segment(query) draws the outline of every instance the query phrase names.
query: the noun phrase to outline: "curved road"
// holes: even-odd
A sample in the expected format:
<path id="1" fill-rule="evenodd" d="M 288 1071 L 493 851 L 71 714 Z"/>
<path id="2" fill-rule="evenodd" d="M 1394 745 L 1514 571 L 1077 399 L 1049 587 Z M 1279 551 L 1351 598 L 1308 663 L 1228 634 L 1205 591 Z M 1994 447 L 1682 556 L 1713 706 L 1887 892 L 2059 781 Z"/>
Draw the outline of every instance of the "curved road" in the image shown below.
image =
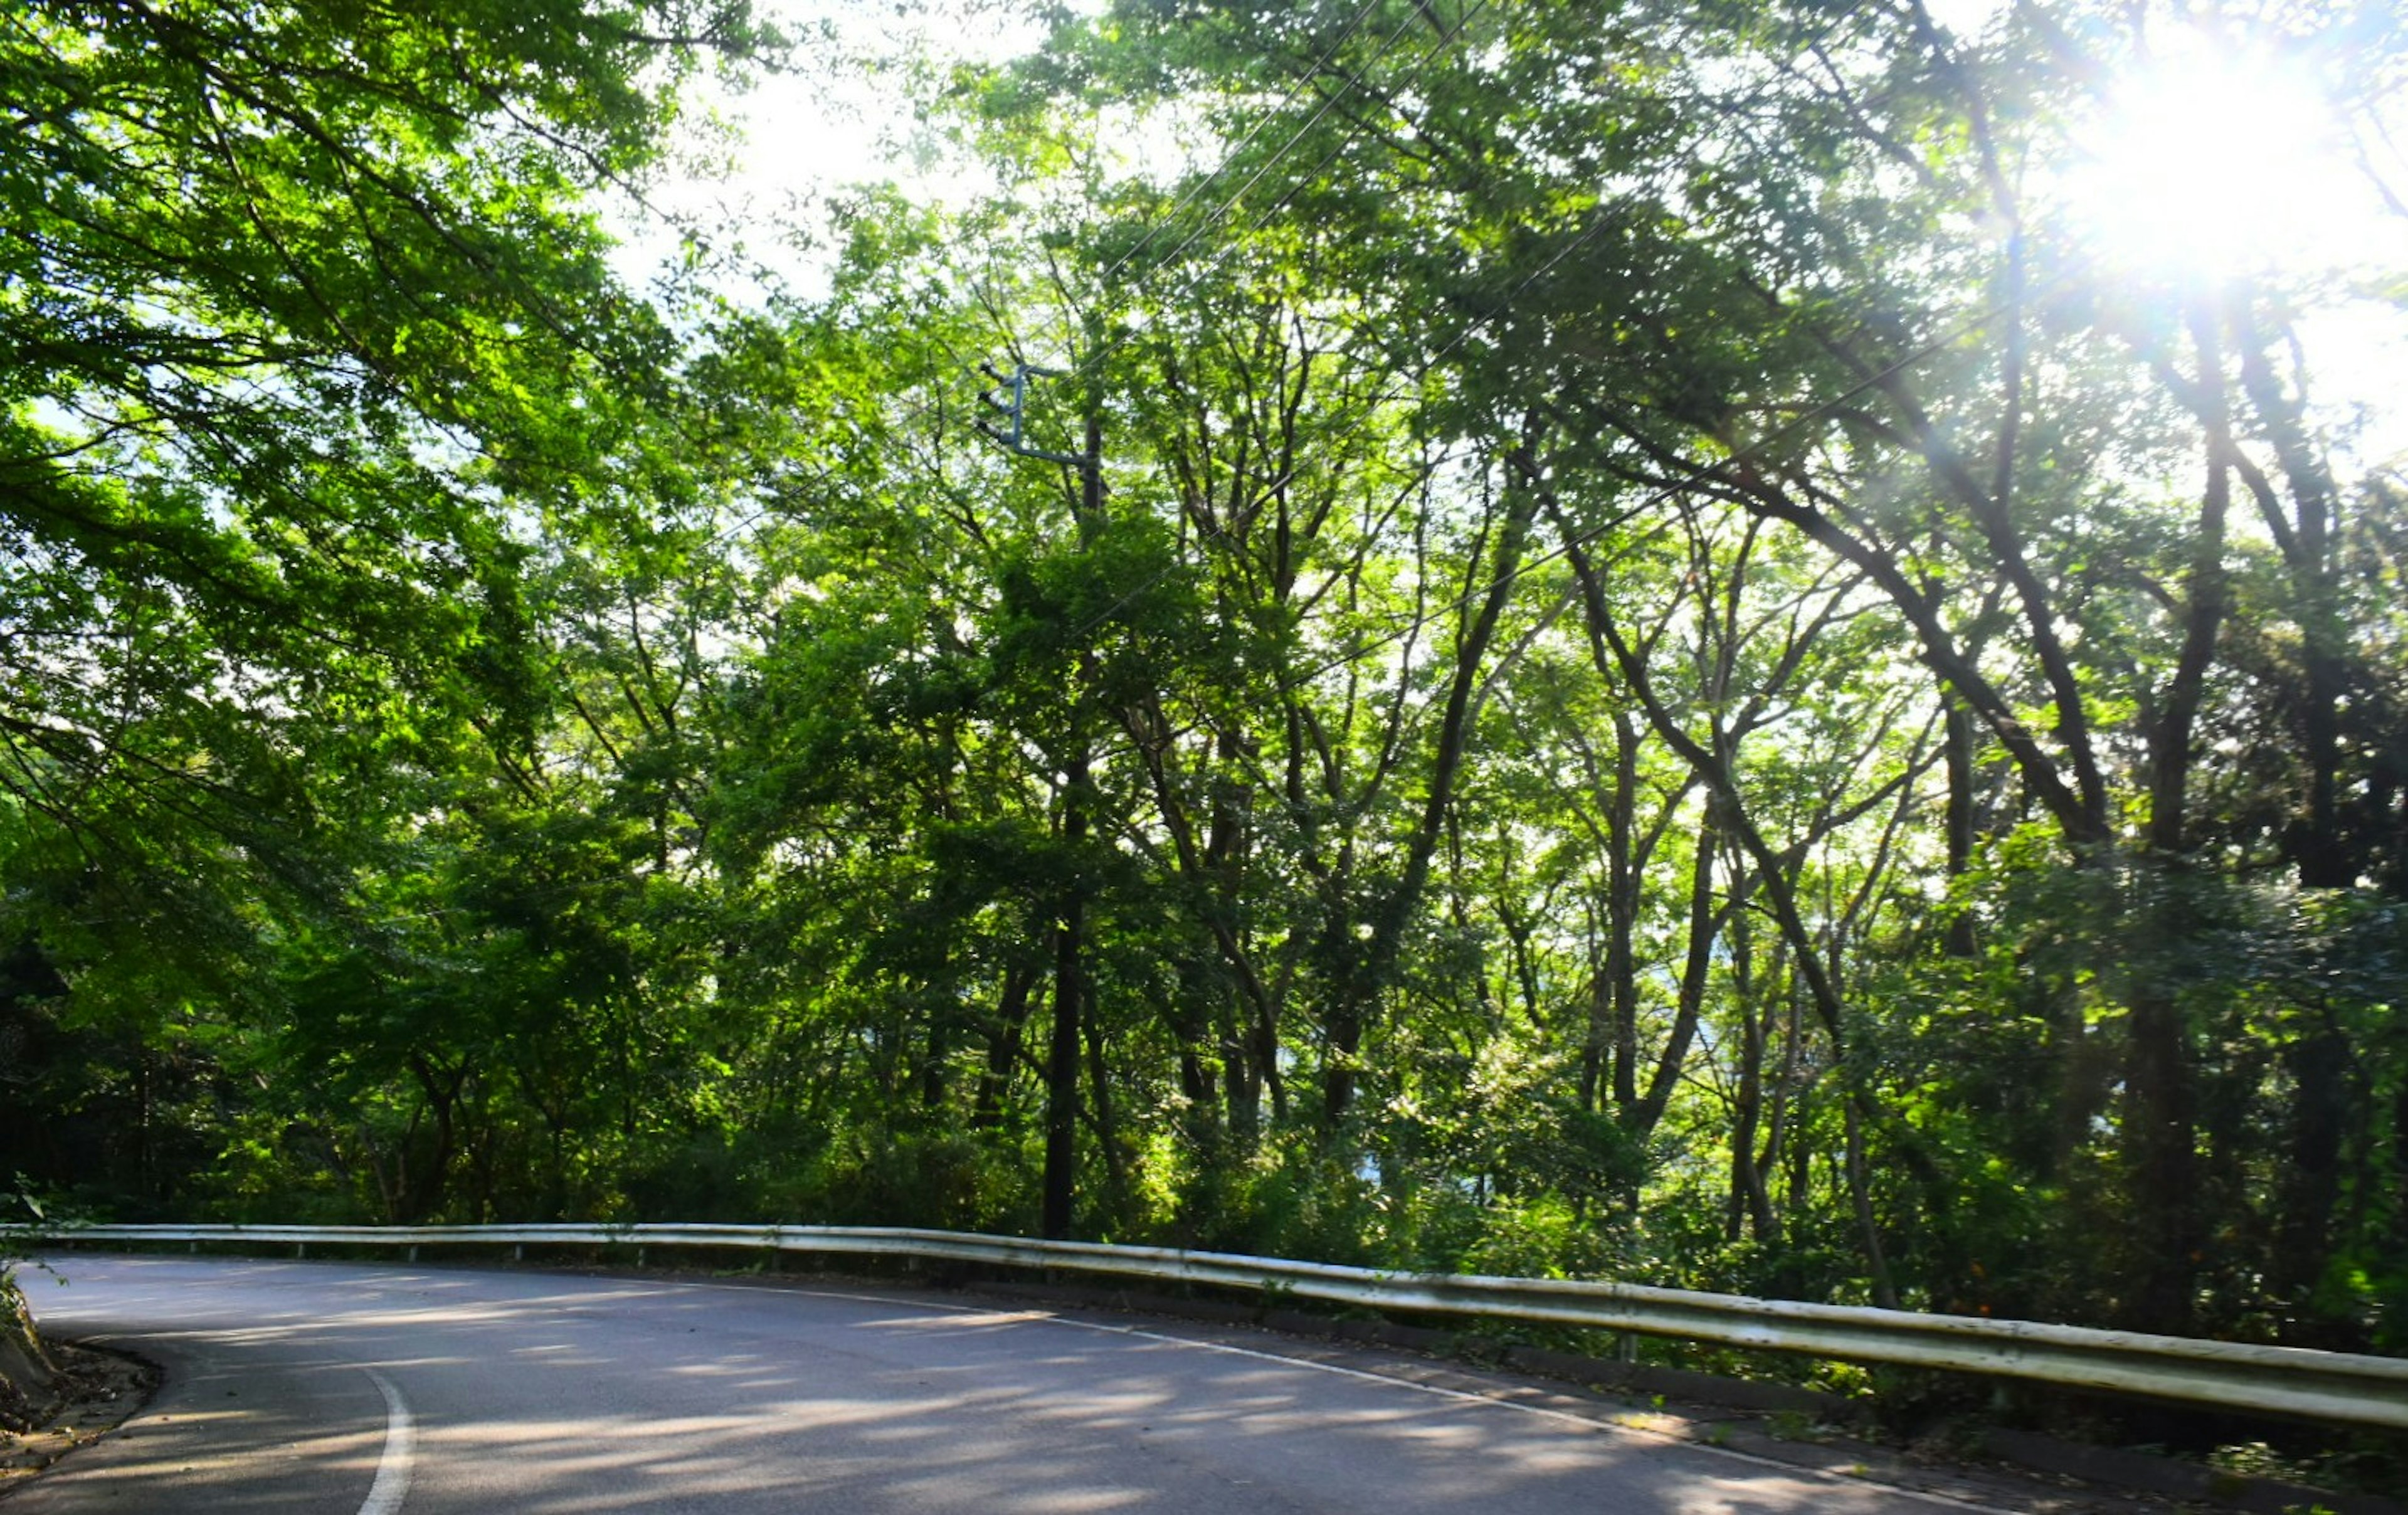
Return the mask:
<path id="1" fill-rule="evenodd" d="M 1318 1351 L 1274 1336 L 972 1304 L 870 1286 L 720 1283 L 351 1265 L 76 1256 L 54 1259 L 68 1286 L 24 1276 L 45 1330 L 131 1347 L 165 1365 L 166 1383 L 144 1413 L 12 1496 L 6 1515 L 327 1512 L 331 1515 L 631 1511 L 1055 1512 L 1165 1511 L 1400 1515 L 1480 1508 L 1549 1515 L 1914 1515 L 1986 1507 L 1790 1467 L 1613 1425 L 1608 1408 L 1541 1391 L 1511 1396 L 1391 1375 L 1372 1354 Z"/>

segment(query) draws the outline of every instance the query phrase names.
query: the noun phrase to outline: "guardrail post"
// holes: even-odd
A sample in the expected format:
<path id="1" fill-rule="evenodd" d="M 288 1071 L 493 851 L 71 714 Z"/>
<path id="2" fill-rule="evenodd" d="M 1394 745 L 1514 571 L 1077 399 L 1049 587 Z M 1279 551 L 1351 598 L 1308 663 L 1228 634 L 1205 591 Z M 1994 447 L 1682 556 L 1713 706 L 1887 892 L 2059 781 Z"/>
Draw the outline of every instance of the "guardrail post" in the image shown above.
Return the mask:
<path id="1" fill-rule="evenodd" d="M 419 1257 L 419 1248 L 415 1243 L 407 1248 L 407 1261 L 411 1264 L 417 1264 Z"/>
<path id="2" fill-rule="evenodd" d="M 294 1255 L 297 1260 L 306 1257 L 306 1242 L 296 1242 L 294 1248 Z"/>
<path id="3" fill-rule="evenodd" d="M 523 1243 L 515 1243 L 513 1247 L 513 1261 L 523 1263 L 524 1258 L 524 1251 Z"/>

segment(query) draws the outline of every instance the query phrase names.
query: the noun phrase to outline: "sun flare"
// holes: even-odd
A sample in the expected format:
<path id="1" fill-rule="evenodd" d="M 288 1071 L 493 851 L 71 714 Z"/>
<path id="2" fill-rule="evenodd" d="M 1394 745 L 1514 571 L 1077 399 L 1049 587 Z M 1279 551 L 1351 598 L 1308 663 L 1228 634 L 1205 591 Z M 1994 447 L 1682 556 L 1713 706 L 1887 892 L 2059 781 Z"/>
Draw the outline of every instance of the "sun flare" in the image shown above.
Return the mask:
<path id="1" fill-rule="evenodd" d="M 2163 38 L 2151 56 L 2112 88 L 2104 108 L 2093 124 L 2070 183 L 2071 207 L 2112 266 L 2132 274 L 2189 279 L 2329 265 L 2350 259 L 2365 186 L 2355 177 L 2340 116 L 2307 69 L 2268 50 L 2186 30 Z"/>

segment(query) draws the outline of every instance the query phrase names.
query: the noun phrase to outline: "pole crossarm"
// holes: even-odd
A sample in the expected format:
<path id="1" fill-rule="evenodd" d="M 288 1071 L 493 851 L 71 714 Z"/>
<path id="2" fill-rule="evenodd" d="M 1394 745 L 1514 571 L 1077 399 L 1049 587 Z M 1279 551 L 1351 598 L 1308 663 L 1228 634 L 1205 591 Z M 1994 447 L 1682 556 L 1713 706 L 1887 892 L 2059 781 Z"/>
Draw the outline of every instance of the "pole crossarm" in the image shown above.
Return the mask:
<path id="1" fill-rule="evenodd" d="M 1095 467 L 1093 454 L 1055 451 L 1036 447 L 1025 441 L 1026 392 L 1031 378 L 1068 378 L 1065 372 L 1021 363 L 1008 376 L 983 361 L 979 371 L 1000 387 L 980 393 L 982 401 L 1009 421 L 1008 431 L 984 417 L 975 422 L 979 431 L 1014 454 L 1087 469 Z"/>
<path id="2" fill-rule="evenodd" d="M 1088 1274 L 1207 1286 L 1399 1311 L 1622 1331 L 1834 1358 L 1964 1372 L 2318 1420 L 2408 1430 L 2408 1359 L 2138 1334 L 2056 1324 L 1754 1298 L 1603 1281 L 1418 1274 L 1204 1251 L 896 1228 L 801 1225 L 541 1223 L 450 1226 L 106 1225 L 0 1228 L 0 1247 L 36 1242 L 210 1243 L 260 1246 L 419 1247 L 432 1245 L 629 1245 L 903 1258 Z"/>

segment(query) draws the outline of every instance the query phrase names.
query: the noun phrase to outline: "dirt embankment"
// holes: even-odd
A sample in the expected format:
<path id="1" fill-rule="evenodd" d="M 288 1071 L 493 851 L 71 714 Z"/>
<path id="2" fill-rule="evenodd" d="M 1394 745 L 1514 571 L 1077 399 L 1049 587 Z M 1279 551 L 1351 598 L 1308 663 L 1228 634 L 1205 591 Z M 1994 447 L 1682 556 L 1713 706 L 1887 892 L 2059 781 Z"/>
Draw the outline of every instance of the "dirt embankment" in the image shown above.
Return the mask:
<path id="1" fill-rule="evenodd" d="M 0 1279 L 0 1495 L 72 1450 L 96 1439 L 144 1404 L 156 1385 L 158 1374 L 149 1363 L 120 1353 L 69 1343 L 44 1343 L 13 1280 Z"/>
<path id="2" fill-rule="evenodd" d="M 45 1416 L 58 1394 L 58 1365 L 44 1348 L 22 1296 L 13 1279 L 0 1274 L 0 1431 L 26 1431 Z"/>

